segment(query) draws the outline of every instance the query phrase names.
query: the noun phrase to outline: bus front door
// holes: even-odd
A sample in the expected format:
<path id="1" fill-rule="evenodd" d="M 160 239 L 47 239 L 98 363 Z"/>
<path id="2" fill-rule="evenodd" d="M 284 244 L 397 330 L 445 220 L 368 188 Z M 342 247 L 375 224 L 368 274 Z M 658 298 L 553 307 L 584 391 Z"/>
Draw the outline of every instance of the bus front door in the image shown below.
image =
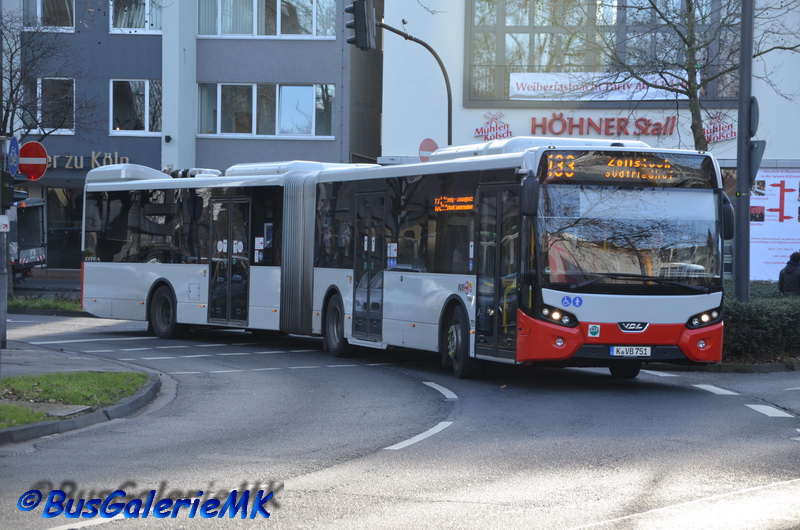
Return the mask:
<path id="1" fill-rule="evenodd" d="M 479 208 L 476 331 L 476 354 L 514 360 L 516 356 L 517 281 L 519 255 L 519 193 L 517 189 L 502 187 L 490 187 L 479 190 Z"/>
<path id="2" fill-rule="evenodd" d="M 354 300 L 352 333 L 354 337 L 374 341 L 380 341 L 382 336 L 383 295 L 384 233 L 385 198 L 384 193 L 356 194 L 356 248 L 354 270 Z"/>
<path id="3" fill-rule="evenodd" d="M 249 231 L 250 203 L 246 200 L 224 199 L 213 199 L 212 204 L 211 235 L 211 273 L 209 277 L 209 304 L 208 323 L 246 325 L 248 320 L 249 260 Z"/>

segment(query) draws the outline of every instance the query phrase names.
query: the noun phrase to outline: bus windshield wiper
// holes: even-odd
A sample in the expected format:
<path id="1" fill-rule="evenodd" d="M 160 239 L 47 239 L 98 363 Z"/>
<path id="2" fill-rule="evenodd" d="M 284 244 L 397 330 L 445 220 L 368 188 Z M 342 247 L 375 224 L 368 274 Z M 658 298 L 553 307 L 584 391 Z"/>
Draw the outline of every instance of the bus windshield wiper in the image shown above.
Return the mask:
<path id="1" fill-rule="evenodd" d="M 599 277 L 570 285 L 570 289 L 575 290 L 596 283 L 605 279 L 630 279 L 640 281 L 651 281 L 664 284 L 668 284 L 683 287 L 702 292 L 710 292 L 708 287 L 689 284 L 675 281 L 667 278 L 632 274 L 618 273 L 599 273 Z"/>

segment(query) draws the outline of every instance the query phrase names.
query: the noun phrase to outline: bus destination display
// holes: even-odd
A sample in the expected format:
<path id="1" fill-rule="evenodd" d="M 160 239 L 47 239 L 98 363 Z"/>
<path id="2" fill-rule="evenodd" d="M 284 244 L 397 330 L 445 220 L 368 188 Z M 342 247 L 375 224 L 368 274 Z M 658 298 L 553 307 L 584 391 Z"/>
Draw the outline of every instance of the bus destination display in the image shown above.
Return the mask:
<path id="1" fill-rule="evenodd" d="M 654 152 L 592 151 L 559 151 L 546 151 L 542 159 L 540 173 L 546 182 L 568 181 L 581 184 L 591 184 L 707 188 L 713 187 L 713 169 L 710 158 L 701 154 L 681 154 L 672 153 L 666 155 Z"/>

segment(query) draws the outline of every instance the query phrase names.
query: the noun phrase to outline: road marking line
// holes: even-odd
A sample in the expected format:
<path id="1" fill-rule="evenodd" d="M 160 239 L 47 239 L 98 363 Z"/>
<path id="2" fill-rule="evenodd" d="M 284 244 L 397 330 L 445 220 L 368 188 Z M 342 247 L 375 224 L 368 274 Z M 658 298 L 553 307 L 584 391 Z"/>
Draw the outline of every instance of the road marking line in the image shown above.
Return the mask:
<path id="1" fill-rule="evenodd" d="M 105 353 L 117 351 L 115 350 L 107 349 L 105 350 L 81 350 L 82 353 Z"/>
<path id="2" fill-rule="evenodd" d="M 223 370 L 209 371 L 209 373 L 231 373 L 242 372 L 246 370 L 236 369 L 234 370 Z"/>
<path id="3" fill-rule="evenodd" d="M 140 360 L 161 360 L 174 359 L 177 357 L 173 356 L 164 356 L 160 357 L 148 357 L 140 358 Z"/>
<path id="4" fill-rule="evenodd" d="M 121 341 L 146 340 L 152 340 L 152 337 L 127 337 L 123 338 L 100 338 L 78 339 L 65 340 L 45 341 L 30 342 L 30 344 L 39 345 L 72 343 L 91 342 Z"/>
<path id="5" fill-rule="evenodd" d="M 197 347 L 221 347 L 226 346 L 225 344 L 198 344 Z"/>
<path id="6" fill-rule="evenodd" d="M 319 350 L 304 349 L 300 349 L 298 350 L 288 350 L 288 352 L 293 353 L 300 353 L 315 352 Z"/>
<path id="7" fill-rule="evenodd" d="M 651 375 L 661 377 L 678 377 L 677 375 L 669 373 L 656 371 L 646 370 L 642 370 L 642 372 Z"/>
<path id="8" fill-rule="evenodd" d="M 183 358 L 194 358 L 207 357 L 211 357 L 214 355 L 210 354 L 194 354 L 192 355 L 183 355 L 178 357 Z"/>
<path id="9" fill-rule="evenodd" d="M 365 366 L 375 367 L 376 366 L 384 366 L 395 365 L 399 363 L 393 362 L 390 363 L 375 363 L 365 364 Z"/>
<path id="10" fill-rule="evenodd" d="M 452 422 L 440 422 L 439 424 L 428 430 L 407 440 L 385 448 L 385 450 L 399 450 L 421 441 L 440 432 L 454 423 Z"/>
<path id="11" fill-rule="evenodd" d="M 215 354 L 218 356 L 236 356 L 249 355 L 252 353 L 246 352 L 236 352 L 232 353 L 223 353 Z"/>
<path id="12" fill-rule="evenodd" d="M 291 367 L 287 367 L 287 369 L 306 369 L 319 368 L 319 366 L 289 366 Z"/>
<path id="13" fill-rule="evenodd" d="M 459 399 L 457 395 L 448 389 L 436 383 L 432 382 L 424 382 L 422 383 L 438 391 L 443 394 L 445 398 L 450 399 L 454 399 L 452 400 Z"/>
<path id="14" fill-rule="evenodd" d="M 260 368 L 252 369 L 252 371 L 263 371 L 276 370 L 280 370 L 284 368 L 278 367 L 270 367 L 268 368 Z"/>
<path id="15" fill-rule="evenodd" d="M 800 387 L 792 387 L 794 388 L 789 388 L 785 389 L 786 391 L 799 390 L 800 390 Z"/>
<path id="16" fill-rule="evenodd" d="M 169 372 L 168 375 L 173 375 L 192 374 L 200 374 L 203 372 L 195 371 L 183 371 L 179 372 Z"/>
<path id="17" fill-rule="evenodd" d="M 134 358 L 121 358 L 116 360 L 121 361 L 135 361 L 139 359 Z"/>
<path id="18" fill-rule="evenodd" d="M 651 514 L 670 511 L 673 511 L 678 508 L 687 507 L 705 502 L 713 501 L 733 497 L 739 495 L 761 491 L 770 488 L 787 486 L 800 482 L 800 479 L 792 479 L 786 481 L 748 488 L 740 490 L 706 497 L 689 501 L 661 507 L 612 519 L 592 523 L 572 528 L 571 530 L 578 530 L 602 526 L 607 526 Z"/>
<path id="19" fill-rule="evenodd" d="M 256 351 L 258 352 L 253 352 L 253 354 L 260 355 L 268 354 L 285 353 L 281 351 Z"/>
<path id="20" fill-rule="evenodd" d="M 187 348 L 190 346 L 186 345 L 171 345 L 169 346 L 156 346 L 156 349 L 170 349 Z"/>
<path id="21" fill-rule="evenodd" d="M 131 348 L 121 349 L 118 351 L 124 351 L 128 352 L 133 351 L 144 351 L 151 350 L 154 348 L 148 347 L 143 347 L 141 348 Z"/>
<path id="22" fill-rule="evenodd" d="M 719 395 L 739 395 L 738 393 L 727 390 L 711 385 L 700 384 L 696 384 L 692 385 L 700 389 Z"/>
<path id="23" fill-rule="evenodd" d="M 784 417 L 793 418 L 794 416 L 790 414 L 771 406 L 765 405 L 760 405 L 748 404 L 746 406 L 769 417 Z"/>
<path id="24" fill-rule="evenodd" d="M 332 368 L 351 367 L 355 367 L 360 366 L 362 365 L 352 364 L 343 364 L 339 365 L 329 365 L 325 366 L 328 368 Z"/>
<path id="25" fill-rule="evenodd" d="M 88 527 L 101 525 L 111 521 L 124 518 L 124 515 L 121 513 L 107 519 L 95 519 L 82 522 L 71 523 L 66 525 L 51 528 L 50 530 L 66 530 L 83 528 Z"/>

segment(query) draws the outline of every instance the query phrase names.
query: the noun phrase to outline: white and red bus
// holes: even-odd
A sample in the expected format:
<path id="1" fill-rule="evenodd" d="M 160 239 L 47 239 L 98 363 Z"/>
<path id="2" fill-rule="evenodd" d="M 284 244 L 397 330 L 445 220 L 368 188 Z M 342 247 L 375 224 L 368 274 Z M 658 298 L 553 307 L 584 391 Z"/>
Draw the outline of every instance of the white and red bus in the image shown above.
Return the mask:
<path id="1" fill-rule="evenodd" d="M 438 150 L 426 163 L 381 166 L 290 162 L 235 165 L 222 174 L 198 170 L 182 179 L 136 165 L 107 166 L 88 172 L 85 193 L 83 307 L 96 316 L 149 321 L 159 338 L 177 337 L 189 326 L 225 326 L 251 330 L 322 336 L 328 352 L 344 357 L 355 347 L 403 347 L 437 352 L 459 377 L 477 376 L 484 361 L 608 367 L 616 377 L 636 377 L 643 362 L 712 363 L 722 360 L 722 240 L 732 238 L 733 210 L 723 191 L 719 165 L 710 153 L 656 149 L 639 142 L 521 137 Z"/>

